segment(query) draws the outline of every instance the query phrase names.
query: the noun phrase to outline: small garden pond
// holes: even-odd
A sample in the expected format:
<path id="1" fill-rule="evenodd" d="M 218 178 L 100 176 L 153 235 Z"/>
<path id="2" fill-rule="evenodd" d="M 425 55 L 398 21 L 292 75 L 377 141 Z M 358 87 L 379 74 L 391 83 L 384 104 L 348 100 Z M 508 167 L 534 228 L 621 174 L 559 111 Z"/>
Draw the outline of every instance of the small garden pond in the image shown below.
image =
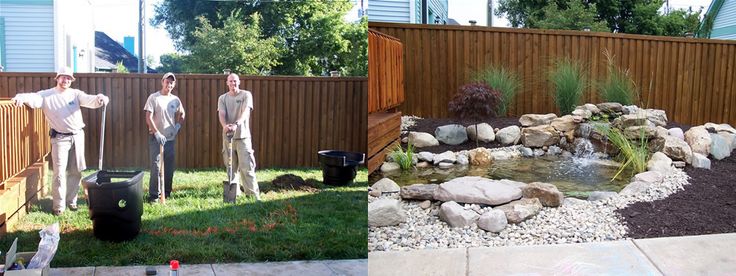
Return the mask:
<path id="1" fill-rule="evenodd" d="M 371 182 L 375 182 L 381 178 L 387 177 L 395 181 L 398 185 L 403 186 L 414 184 L 440 184 L 457 177 L 468 176 L 479 176 L 494 179 L 508 179 L 525 183 L 536 182 L 544 182 L 553 184 L 567 196 L 583 198 L 587 198 L 588 193 L 594 191 L 610 191 L 617 192 L 624 188 L 629 182 L 632 170 L 624 170 L 616 180 L 611 180 L 618 170 L 620 164 L 607 159 L 571 157 L 558 156 L 544 156 L 533 158 L 518 158 L 507 160 L 496 160 L 488 167 L 474 166 L 459 166 L 449 169 L 442 169 L 434 167 L 424 168 L 417 168 L 410 170 L 382 174 L 378 172 L 371 175 Z"/>

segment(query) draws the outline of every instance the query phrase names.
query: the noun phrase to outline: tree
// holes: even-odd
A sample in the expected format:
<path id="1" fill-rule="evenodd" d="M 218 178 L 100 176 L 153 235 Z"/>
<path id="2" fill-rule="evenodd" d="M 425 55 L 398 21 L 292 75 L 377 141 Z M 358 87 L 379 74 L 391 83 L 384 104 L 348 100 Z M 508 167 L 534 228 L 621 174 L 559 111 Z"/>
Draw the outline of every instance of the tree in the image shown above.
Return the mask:
<path id="1" fill-rule="evenodd" d="M 321 75 L 327 70 L 339 70 L 353 66 L 348 64 L 357 64 L 359 56 L 349 54 L 356 43 L 351 37 L 352 28 L 361 23 L 347 23 L 342 19 L 352 6 L 349 0 L 325 1 L 288 1 L 284 0 L 264 1 L 208 1 L 186 0 L 164 0 L 161 4 L 157 5 L 155 15 L 151 22 L 155 26 L 164 25 L 175 42 L 177 49 L 188 52 L 195 43 L 194 31 L 200 23 L 198 17 L 204 17 L 214 29 L 224 27 L 224 20 L 216 14 L 228 14 L 237 9 L 241 10 L 236 19 L 243 23 L 248 22 L 250 15 L 257 13 L 262 16 L 261 26 L 263 38 L 278 38 L 281 55 L 276 66 L 272 69 L 272 74 L 297 75 Z"/>
<path id="2" fill-rule="evenodd" d="M 164 54 L 160 56 L 160 66 L 155 69 L 159 72 L 169 72 L 178 73 L 191 72 L 191 70 L 186 70 L 186 56 L 183 56 L 177 53 L 172 53 L 168 54 Z"/>
<path id="3" fill-rule="evenodd" d="M 549 19 L 560 17 L 560 13 L 570 10 L 579 10 L 579 4 L 592 11 L 594 6 L 597 15 L 596 19 L 606 23 L 608 31 L 614 32 L 638 34 L 681 36 L 686 32 L 693 32 L 700 23 L 699 17 L 702 10 L 697 12 L 681 10 L 675 10 L 663 15 L 659 11 L 663 4 L 663 0 L 561 0 L 551 1 L 547 6 L 547 1 L 533 0 L 500 0 L 496 14 L 500 16 L 506 15 L 513 27 L 541 28 L 546 27 L 565 28 L 565 25 L 557 25 L 553 24 L 539 25 L 550 20 L 554 23 L 560 19 Z M 548 8 L 552 5 L 556 5 L 557 10 Z M 568 15 L 575 15 L 580 13 L 572 12 Z M 549 13 L 554 11 L 558 13 Z"/>
<path id="4" fill-rule="evenodd" d="M 368 45 L 367 31 L 368 20 L 367 16 L 363 16 L 358 24 L 349 25 L 344 37 L 348 40 L 349 43 L 347 51 L 342 51 L 338 59 L 337 65 L 343 65 L 340 69 L 342 75 L 349 76 L 367 76 L 368 68 L 368 53 L 367 49 Z"/>
<path id="5" fill-rule="evenodd" d="M 591 29 L 592 31 L 607 32 L 608 30 L 607 26 L 604 21 L 597 20 L 597 12 L 595 4 L 593 4 L 587 7 L 578 1 L 569 1 L 567 9 L 560 10 L 555 2 L 551 2 L 543 9 L 543 13 L 547 15 L 543 19 L 533 23 L 540 28 L 547 29 L 560 29 L 581 30 L 586 27 Z"/>
<path id="6" fill-rule="evenodd" d="M 214 28 L 205 17 L 199 17 L 200 26 L 193 31 L 195 42 L 190 48 L 191 53 L 187 59 L 186 66 L 194 72 L 209 73 L 220 73 L 226 68 L 238 73 L 247 74 L 258 74 L 263 75 L 269 72 L 278 64 L 277 60 L 280 55 L 276 38 L 261 39 L 260 16 L 257 12 L 251 15 L 248 23 L 244 24 L 238 19 L 238 11 L 235 11 L 224 20 L 224 26 L 220 28 Z"/>

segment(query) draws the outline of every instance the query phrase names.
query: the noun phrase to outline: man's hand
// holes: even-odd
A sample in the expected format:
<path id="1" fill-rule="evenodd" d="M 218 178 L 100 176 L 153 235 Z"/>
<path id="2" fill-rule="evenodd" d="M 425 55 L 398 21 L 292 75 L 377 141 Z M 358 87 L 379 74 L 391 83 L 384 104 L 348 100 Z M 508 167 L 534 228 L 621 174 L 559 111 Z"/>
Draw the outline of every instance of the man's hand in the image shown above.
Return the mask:
<path id="1" fill-rule="evenodd" d="M 16 96 L 17 97 L 14 97 L 10 100 L 18 107 L 22 107 L 24 103 L 23 102 L 21 99 Z"/>
<path id="2" fill-rule="evenodd" d="M 181 127 L 181 124 L 180 123 L 176 123 L 174 126 L 175 130 L 175 132 L 177 135 Z"/>
<path id="3" fill-rule="evenodd" d="M 103 105 L 107 105 L 109 102 L 109 97 L 106 96 L 102 94 L 97 94 L 97 99 L 99 103 Z"/>
<path id="4" fill-rule="evenodd" d="M 156 132 L 154 135 L 156 140 L 160 143 L 159 144 L 163 145 L 165 144 L 167 140 L 165 136 L 159 132 Z"/>

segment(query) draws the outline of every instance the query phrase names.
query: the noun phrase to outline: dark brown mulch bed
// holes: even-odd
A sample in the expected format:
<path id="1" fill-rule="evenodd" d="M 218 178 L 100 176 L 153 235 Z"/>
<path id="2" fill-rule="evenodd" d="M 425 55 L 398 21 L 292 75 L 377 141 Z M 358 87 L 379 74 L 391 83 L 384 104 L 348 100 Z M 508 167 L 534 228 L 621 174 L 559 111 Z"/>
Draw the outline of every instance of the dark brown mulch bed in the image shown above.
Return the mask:
<path id="1" fill-rule="evenodd" d="M 630 237 L 635 238 L 647 238 L 736 232 L 736 173 L 736 154 L 719 161 L 711 158 L 711 170 L 693 168 L 689 166 L 685 168 L 685 172 L 691 177 L 690 182 L 684 189 L 664 199 L 651 202 L 639 202 L 617 211 L 623 217 L 628 228 Z"/>
<path id="2" fill-rule="evenodd" d="M 635 238 L 644 238 L 736 232 L 736 153 L 730 157 L 720 160 L 711 159 L 711 170 L 696 169 L 689 166 L 684 170 L 691 178 L 688 185 L 682 190 L 664 199 L 651 202 L 638 202 L 618 211 L 628 228 L 630 237 Z M 475 123 L 474 121 L 455 119 L 420 119 L 410 130 L 433 134 L 436 127 L 443 125 L 455 123 L 467 126 Z M 423 148 L 416 150 L 437 153 L 449 150 L 456 151 L 472 149 L 476 147 L 475 142 L 469 141 L 457 146 L 445 145 Z M 502 128 L 512 125 L 519 125 L 517 116 L 510 118 L 498 118 L 482 120 L 495 128 Z M 674 122 L 669 122 L 666 128 L 679 127 L 684 131 L 688 130 L 691 126 Z M 479 143 L 481 147 L 491 148 L 502 147 L 497 142 L 490 143 Z"/>

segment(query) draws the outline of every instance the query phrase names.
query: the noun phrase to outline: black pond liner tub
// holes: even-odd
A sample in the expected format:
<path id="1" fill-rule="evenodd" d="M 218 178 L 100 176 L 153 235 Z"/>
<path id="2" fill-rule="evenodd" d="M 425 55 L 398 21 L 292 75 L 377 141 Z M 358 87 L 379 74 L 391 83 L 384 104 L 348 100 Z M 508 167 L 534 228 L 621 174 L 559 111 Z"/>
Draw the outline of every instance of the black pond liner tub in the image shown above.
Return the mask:
<path id="1" fill-rule="evenodd" d="M 323 176 L 323 183 L 327 185 L 336 186 L 342 186 L 350 184 L 354 179 L 356 175 L 356 167 L 364 162 L 365 154 L 363 153 L 328 150 L 318 151 L 318 158 L 322 168 Z"/>
<path id="2" fill-rule="evenodd" d="M 101 170 L 84 178 L 82 182 L 88 193 L 88 203 L 90 218 L 93 222 L 93 230 L 94 236 L 101 240 L 117 242 L 131 240 L 137 236 L 141 228 L 141 217 L 143 213 L 143 195 L 142 184 L 143 172 L 139 171 L 126 172 Z"/>

